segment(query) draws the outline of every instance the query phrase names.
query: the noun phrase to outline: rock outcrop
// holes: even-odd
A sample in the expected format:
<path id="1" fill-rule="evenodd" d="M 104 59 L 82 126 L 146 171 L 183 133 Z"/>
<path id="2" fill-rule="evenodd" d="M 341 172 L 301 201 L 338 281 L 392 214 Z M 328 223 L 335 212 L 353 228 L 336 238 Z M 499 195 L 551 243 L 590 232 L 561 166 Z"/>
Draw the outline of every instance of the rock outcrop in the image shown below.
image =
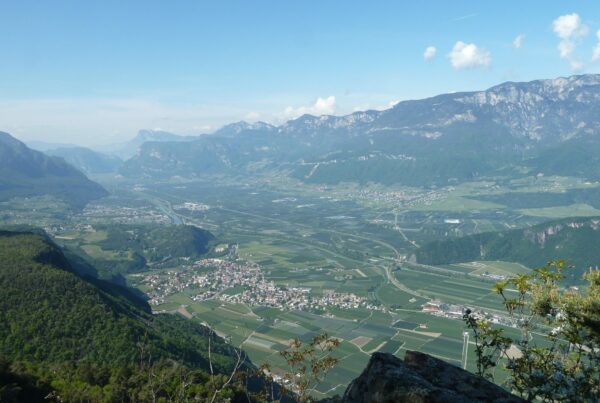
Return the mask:
<path id="1" fill-rule="evenodd" d="M 512 403 L 525 402 L 520 398 L 513 395 L 496 385 L 482 378 L 453 365 L 425 354 L 407 350 L 404 361 L 390 354 L 378 353 L 373 354 L 368 365 L 361 375 L 348 386 L 342 399 L 343 403 L 395 403 L 408 402 L 413 403 L 466 402 L 491 402 Z"/>

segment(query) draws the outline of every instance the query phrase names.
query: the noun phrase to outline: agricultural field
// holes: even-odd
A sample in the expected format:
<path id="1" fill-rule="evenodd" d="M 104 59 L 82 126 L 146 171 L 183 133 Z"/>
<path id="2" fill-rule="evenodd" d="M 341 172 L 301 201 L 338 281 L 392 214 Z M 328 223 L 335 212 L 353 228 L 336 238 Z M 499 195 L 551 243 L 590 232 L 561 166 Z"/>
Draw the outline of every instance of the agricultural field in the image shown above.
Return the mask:
<path id="1" fill-rule="evenodd" d="M 174 260 L 166 247 L 157 255 L 154 247 L 108 248 L 111 225 L 194 226 L 209 230 L 216 239 L 207 247 L 212 252 L 234 246 L 238 259 L 259 265 L 266 280 L 280 287 L 300 287 L 308 289 L 315 298 L 336 293 L 349 293 L 365 300 L 371 308 L 344 309 L 334 305 L 303 311 L 227 302 L 218 298 L 196 301 L 191 298 L 205 290 L 192 287 L 173 293 L 152 309 L 176 313 L 209 325 L 234 345 L 244 349 L 255 364 L 269 362 L 276 373 L 286 371 L 286 364 L 280 354 L 295 337 L 305 342 L 324 331 L 342 341 L 336 355 L 340 362 L 317 387 L 316 396 L 321 397 L 341 393 L 350 380 L 359 374 L 374 351 L 388 352 L 401 357 L 408 350 L 420 350 L 456 364 L 461 362 L 464 326 L 462 320 L 422 312 L 423 303 L 434 300 L 461 307 L 470 307 L 496 314 L 502 311 L 501 299 L 491 290 L 495 279 L 526 272 L 528 268 L 518 264 L 500 261 L 479 261 L 433 266 L 412 264 L 410 257 L 418 247 L 432 241 L 483 232 L 520 228 L 567 215 L 600 215 L 600 206 L 586 196 L 598 186 L 570 178 L 552 177 L 512 179 L 496 178 L 437 189 L 399 188 L 370 184 L 360 187 L 350 184 L 331 186 L 290 184 L 289 178 L 270 177 L 239 180 L 220 178 L 210 181 L 169 180 L 162 183 L 130 183 L 120 180 L 107 183 L 112 196 L 93 203 L 80 213 L 70 214 L 66 225 L 57 228 L 53 223 L 66 216 L 64 207 L 33 200 L 29 202 L 59 244 L 79 252 L 113 275 L 115 269 L 142 292 L 150 292 L 149 286 L 139 281 L 143 275 L 173 273 L 186 269 L 194 259 L 182 255 Z M 4 223 L 17 223 L 24 212 L 17 204 L 5 202 Z M 244 287 L 239 285 L 222 291 L 222 296 L 229 297 L 243 292 Z M 473 364 L 473 348 L 471 339 L 468 363 L 470 369 Z M 202 207 L 189 209 L 186 203 Z"/>
<path id="2" fill-rule="evenodd" d="M 600 216 L 600 210 L 588 204 L 582 203 L 581 203 L 564 206 L 523 209 L 519 210 L 525 215 L 537 217 L 548 218 L 584 217 Z"/>
<path id="3" fill-rule="evenodd" d="M 447 267 L 454 270 L 459 270 L 463 269 L 472 270 L 467 272 L 472 275 L 493 274 L 497 275 L 510 276 L 521 274 L 528 272 L 530 269 L 518 263 L 499 261 L 474 261 L 476 262 L 471 262 L 449 265 Z"/>
<path id="4" fill-rule="evenodd" d="M 171 298 L 171 302 L 157 307 L 158 310 L 174 311 L 183 305 L 192 315 L 193 319 L 209 324 L 220 334 L 228 338 L 233 345 L 243 348 L 255 364 L 266 362 L 270 364 L 274 373 L 283 373 L 289 369 L 280 354 L 296 338 L 306 342 L 316 335 L 324 331 L 339 339 L 341 343 L 334 356 L 339 359 L 339 363 L 317 387 L 319 397 L 343 392 L 349 380 L 357 376 L 368 360 L 369 355 L 375 351 L 388 352 L 401 357 L 406 350 L 417 349 L 428 352 L 451 362 L 460 363 L 462 348 L 462 322 L 410 311 L 395 313 L 348 311 L 346 317 L 336 316 L 335 317 L 300 311 L 280 311 L 267 308 L 228 304 L 220 301 L 206 301 L 199 303 L 193 301 L 184 294 L 177 294 Z"/>
<path id="5" fill-rule="evenodd" d="M 509 277 L 522 273 L 526 273 L 531 270 L 519 264 L 507 262 L 469 262 L 467 263 L 441 266 L 437 267 L 412 264 L 401 264 L 394 273 L 396 279 L 409 288 L 419 292 L 424 298 L 440 300 L 447 303 L 456 304 L 472 307 L 503 311 L 502 300 L 492 289 L 498 277 L 490 277 L 490 275 Z"/>

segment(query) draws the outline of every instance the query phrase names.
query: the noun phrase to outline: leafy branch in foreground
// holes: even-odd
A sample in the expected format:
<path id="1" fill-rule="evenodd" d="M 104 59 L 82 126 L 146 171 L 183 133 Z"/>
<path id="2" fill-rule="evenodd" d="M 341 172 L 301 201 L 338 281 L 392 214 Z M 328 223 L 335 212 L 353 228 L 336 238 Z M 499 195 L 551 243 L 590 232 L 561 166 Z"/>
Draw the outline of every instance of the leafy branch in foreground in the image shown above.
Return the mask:
<path id="1" fill-rule="evenodd" d="M 289 348 L 279 353 L 285 360 L 289 368 L 280 378 L 278 397 L 287 396 L 288 400 L 300 402 L 310 402 L 314 401 L 311 395 L 315 388 L 324 378 L 327 373 L 338 363 L 338 359 L 331 355 L 340 344 L 340 340 L 325 333 L 313 337 L 310 342 L 303 342 L 298 339 L 292 341 Z M 261 372 L 268 375 L 271 386 L 275 385 L 270 365 L 264 363 L 260 368 Z M 272 388 L 266 398 L 271 401 L 277 401 L 276 396 Z"/>
<path id="2" fill-rule="evenodd" d="M 478 375 L 489 379 L 494 379 L 489 370 L 496 366 L 498 359 L 504 355 L 506 350 L 509 348 L 512 341 L 511 339 L 502 335 L 502 329 L 493 329 L 489 321 L 483 319 L 479 319 L 471 310 L 467 309 L 462 319 L 466 322 L 468 328 L 473 332 L 475 341 L 475 350 L 477 358 L 476 362 Z"/>
<path id="3" fill-rule="evenodd" d="M 551 402 L 564 401 L 584 402 L 591 401 L 600 401 L 600 270 L 591 270 L 584 274 L 585 287 L 561 288 L 559 284 L 567 265 L 564 260 L 550 261 L 545 267 L 534 270 L 532 274 L 522 275 L 497 283 L 494 289 L 502 298 L 505 309 L 521 330 L 521 337 L 517 341 L 503 334 L 503 329 L 494 327 L 487 319 L 477 317 L 468 309 L 463 318 L 475 337 L 478 374 L 491 379 L 490 369 L 496 366 L 501 358 L 505 358 L 509 376 L 506 386 L 529 401 L 538 400 Z M 511 345 L 519 349 L 519 354 L 508 355 L 507 350 Z"/>

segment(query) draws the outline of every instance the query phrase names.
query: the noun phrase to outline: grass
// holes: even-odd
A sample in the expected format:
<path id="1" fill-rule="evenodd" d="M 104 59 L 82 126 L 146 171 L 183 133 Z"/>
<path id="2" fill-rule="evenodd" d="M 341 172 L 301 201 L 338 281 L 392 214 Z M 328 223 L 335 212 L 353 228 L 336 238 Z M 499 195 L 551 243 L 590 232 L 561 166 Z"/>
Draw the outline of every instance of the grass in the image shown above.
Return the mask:
<path id="1" fill-rule="evenodd" d="M 117 251 L 109 251 L 103 250 L 100 246 L 91 244 L 87 244 L 81 246 L 85 253 L 92 257 L 97 259 L 118 260 L 130 260 L 130 253 L 121 253 Z"/>
<path id="2" fill-rule="evenodd" d="M 433 211 L 456 212 L 467 212 L 477 210 L 503 209 L 505 206 L 495 203 L 484 201 L 466 198 L 456 195 L 450 195 L 448 198 L 440 201 L 436 201 L 430 204 L 423 204 L 414 208 L 415 211 Z"/>
<path id="3" fill-rule="evenodd" d="M 377 289 L 376 294 L 378 300 L 385 304 L 389 306 L 395 305 L 399 305 L 406 308 L 419 308 L 421 304 L 425 303 L 425 299 L 421 298 L 416 298 L 412 295 L 402 291 L 393 286 L 389 284 L 385 284 Z"/>
<path id="4" fill-rule="evenodd" d="M 102 241 L 106 239 L 107 239 L 107 233 L 108 232 L 100 230 L 102 231 L 86 232 L 83 238 L 86 242 L 92 243 Z"/>
<path id="5" fill-rule="evenodd" d="M 530 269 L 523 265 L 518 263 L 499 261 L 477 261 L 456 265 L 457 266 L 470 267 L 474 269 L 470 274 L 476 275 L 480 275 L 487 272 L 487 273 L 501 275 L 511 276 L 526 273 L 530 271 Z"/>
<path id="6" fill-rule="evenodd" d="M 552 218 L 581 217 L 596 216 L 600 215 L 600 210 L 597 209 L 587 204 L 574 204 L 567 206 L 563 206 L 540 208 L 523 209 L 519 210 L 522 214 L 535 217 Z"/>
<path id="7" fill-rule="evenodd" d="M 475 305 L 475 301 L 496 301 L 496 295 L 492 290 L 493 282 L 470 277 L 466 274 L 457 273 L 456 275 L 448 274 L 435 273 L 423 270 L 422 271 L 404 268 L 393 273 L 398 280 L 413 290 L 417 290 L 428 297 L 441 300 L 447 303 Z M 492 306 L 486 305 L 490 308 L 501 309 L 500 300 L 498 303 Z"/>

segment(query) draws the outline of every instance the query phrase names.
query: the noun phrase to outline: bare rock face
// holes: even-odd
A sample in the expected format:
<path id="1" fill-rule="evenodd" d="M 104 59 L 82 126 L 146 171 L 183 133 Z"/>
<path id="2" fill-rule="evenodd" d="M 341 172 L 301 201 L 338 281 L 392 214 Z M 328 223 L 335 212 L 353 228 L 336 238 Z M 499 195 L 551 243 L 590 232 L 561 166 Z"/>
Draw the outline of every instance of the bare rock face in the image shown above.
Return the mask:
<path id="1" fill-rule="evenodd" d="M 348 386 L 342 399 L 343 403 L 395 403 L 408 402 L 413 403 L 466 402 L 491 402 L 510 403 L 525 402 L 520 398 L 513 395 L 496 385 L 482 378 L 443 361 L 422 353 L 407 350 L 404 361 L 390 354 L 384 353 L 374 353 L 363 373 Z"/>

